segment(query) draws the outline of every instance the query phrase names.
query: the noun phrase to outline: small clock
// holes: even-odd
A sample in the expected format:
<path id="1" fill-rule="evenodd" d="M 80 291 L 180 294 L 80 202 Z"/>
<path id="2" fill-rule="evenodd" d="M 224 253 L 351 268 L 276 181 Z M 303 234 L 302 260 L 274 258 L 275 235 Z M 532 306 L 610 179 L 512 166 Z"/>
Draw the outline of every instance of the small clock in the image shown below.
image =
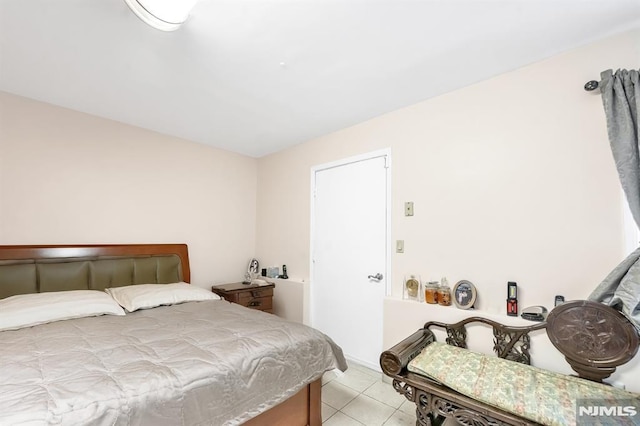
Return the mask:
<path id="1" fill-rule="evenodd" d="M 405 277 L 404 290 L 405 298 L 411 300 L 419 300 L 420 294 L 420 279 L 414 275 L 410 275 L 409 277 Z"/>

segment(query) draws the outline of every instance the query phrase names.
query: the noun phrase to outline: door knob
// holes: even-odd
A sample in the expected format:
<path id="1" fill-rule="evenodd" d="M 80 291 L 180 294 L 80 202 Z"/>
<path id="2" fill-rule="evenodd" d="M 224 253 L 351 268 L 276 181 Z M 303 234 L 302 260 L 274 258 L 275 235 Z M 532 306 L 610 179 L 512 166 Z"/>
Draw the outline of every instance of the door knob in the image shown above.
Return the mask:
<path id="1" fill-rule="evenodd" d="M 372 280 L 379 281 L 383 279 L 383 275 L 380 273 L 375 274 L 377 275 L 368 275 L 368 279 Z"/>

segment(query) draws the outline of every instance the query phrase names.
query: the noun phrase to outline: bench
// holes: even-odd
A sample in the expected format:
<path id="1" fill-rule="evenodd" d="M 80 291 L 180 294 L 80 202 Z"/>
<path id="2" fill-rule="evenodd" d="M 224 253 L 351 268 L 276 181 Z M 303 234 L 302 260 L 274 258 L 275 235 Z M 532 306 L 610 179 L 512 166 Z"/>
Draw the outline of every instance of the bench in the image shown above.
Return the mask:
<path id="1" fill-rule="evenodd" d="M 639 395 L 602 384 L 617 368 L 632 359 L 637 352 L 640 341 L 638 331 L 630 320 L 616 310 L 603 304 L 589 301 L 573 301 L 558 306 L 549 313 L 546 321 L 528 326 L 508 326 L 480 317 L 470 317 L 453 325 L 432 321 L 381 355 L 380 362 L 383 372 L 392 379 L 394 389 L 416 404 L 417 426 L 438 425 L 446 418 L 453 418 L 464 425 L 526 425 L 549 424 L 567 425 L 576 423 L 576 400 L 597 396 L 611 401 L 639 399 Z M 530 333 L 545 329 L 552 344 L 566 359 L 578 377 L 562 375 L 530 366 Z M 493 328 L 494 350 L 498 358 L 467 351 L 467 327 L 471 323 L 485 324 Z M 432 328 L 442 328 L 447 332 L 446 345 L 437 342 Z"/>

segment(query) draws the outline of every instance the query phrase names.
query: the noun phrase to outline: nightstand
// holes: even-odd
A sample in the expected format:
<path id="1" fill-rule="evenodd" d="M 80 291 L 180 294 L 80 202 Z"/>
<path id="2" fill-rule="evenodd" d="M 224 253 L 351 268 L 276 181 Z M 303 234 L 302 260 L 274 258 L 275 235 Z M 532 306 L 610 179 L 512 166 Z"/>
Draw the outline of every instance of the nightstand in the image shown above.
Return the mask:
<path id="1" fill-rule="evenodd" d="M 266 285 L 250 284 L 243 284 L 239 282 L 220 285 L 212 286 L 212 291 L 228 301 L 253 309 L 260 310 L 265 312 L 272 313 L 273 302 L 272 301 L 275 283 L 267 283 Z"/>

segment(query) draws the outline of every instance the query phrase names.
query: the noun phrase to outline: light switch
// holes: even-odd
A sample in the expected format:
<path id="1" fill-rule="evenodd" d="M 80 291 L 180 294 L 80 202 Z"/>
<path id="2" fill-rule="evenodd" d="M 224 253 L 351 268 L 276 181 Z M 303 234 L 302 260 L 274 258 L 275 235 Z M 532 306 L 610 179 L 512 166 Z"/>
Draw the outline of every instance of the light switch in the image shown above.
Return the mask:
<path id="1" fill-rule="evenodd" d="M 397 240 L 396 243 L 396 253 L 404 253 L 404 240 Z"/>
<path id="2" fill-rule="evenodd" d="M 414 203 L 412 202 L 405 202 L 405 216 L 413 216 L 414 214 Z"/>

